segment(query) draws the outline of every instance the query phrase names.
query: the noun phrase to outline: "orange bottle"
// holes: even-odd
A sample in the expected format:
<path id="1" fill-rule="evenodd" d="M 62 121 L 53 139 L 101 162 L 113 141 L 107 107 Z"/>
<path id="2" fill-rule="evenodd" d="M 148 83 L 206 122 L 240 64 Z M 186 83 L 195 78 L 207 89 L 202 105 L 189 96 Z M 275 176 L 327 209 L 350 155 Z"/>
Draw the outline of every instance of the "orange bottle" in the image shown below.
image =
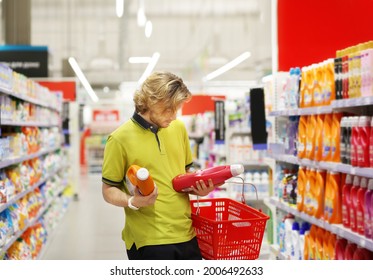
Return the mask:
<path id="1" fill-rule="evenodd" d="M 307 259 L 310 260 L 315 260 L 316 258 L 316 238 L 318 230 L 318 226 L 314 225 L 311 225 L 310 231 L 308 235 L 307 246 L 307 252 L 308 254 Z M 306 258 L 306 247 L 304 251 L 304 252 Z M 304 259 L 306 259 L 305 257 Z M 306 243 L 305 244 L 306 246 Z"/>
<path id="2" fill-rule="evenodd" d="M 323 86 L 324 90 L 324 95 L 323 93 L 324 100 L 323 105 L 327 106 L 331 104 L 331 101 L 336 99 L 335 79 L 334 70 L 334 59 L 329 59 L 325 61 L 324 74 L 323 80 L 324 80 Z"/>
<path id="3" fill-rule="evenodd" d="M 126 174 L 126 179 L 127 187 L 132 189 L 129 190 L 132 194 L 136 187 L 137 188 L 138 188 L 140 193 L 145 196 L 146 196 L 152 193 L 154 189 L 155 184 L 152 177 L 151 176 L 146 168 L 138 166 L 139 165 L 131 165 L 127 171 Z"/>
<path id="4" fill-rule="evenodd" d="M 333 113 L 332 117 L 331 136 L 331 159 L 329 159 L 333 162 L 339 162 L 341 161 L 340 156 L 340 123 L 343 116 L 343 114 L 341 113 Z"/>
<path id="5" fill-rule="evenodd" d="M 335 256 L 337 237 L 335 234 L 331 233 L 330 233 L 328 237 L 326 249 L 324 245 L 324 259 L 327 260 L 335 260 Z"/>
<path id="6" fill-rule="evenodd" d="M 322 149 L 323 147 L 322 157 L 322 161 L 331 161 L 331 150 L 332 136 L 331 132 L 332 128 L 332 114 L 326 114 L 325 117 L 323 124 L 323 133 L 322 131 L 323 137 L 323 142 Z"/>
<path id="7" fill-rule="evenodd" d="M 319 115 L 318 114 L 316 118 L 315 145 L 315 149 L 314 156 L 313 160 L 320 161 L 322 160 L 323 146 L 323 126 L 325 115 L 323 114 Z"/>
<path id="8" fill-rule="evenodd" d="M 306 176 L 306 181 L 304 195 L 304 202 L 303 211 L 309 215 L 313 215 L 314 212 L 313 207 L 314 209 L 314 204 L 313 189 L 315 188 L 315 184 L 316 174 L 315 169 L 311 168 L 312 169 L 307 169 Z"/>
<path id="9" fill-rule="evenodd" d="M 303 166 L 299 166 L 298 172 L 297 191 L 297 207 L 298 211 L 303 211 L 304 205 L 305 186 L 306 184 L 306 168 Z"/>
<path id="10" fill-rule="evenodd" d="M 328 172 L 326 181 L 324 207 L 324 219 L 332 224 L 337 224 L 342 223 L 342 207 L 341 202 L 340 173 L 336 172 Z"/>
<path id="11" fill-rule="evenodd" d="M 314 103 L 313 96 L 313 79 L 312 66 L 309 66 L 305 67 L 305 76 L 304 74 L 305 81 L 303 89 L 303 107 L 309 107 L 313 106 L 313 101 Z"/>
<path id="12" fill-rule="evenodd" d="M 320 63 L 318 64 L 314 64 L 312 67 L 313 87 L 313 106 L 321 106 L 323 105 L 323 101 L 322 82 L 322 64 Z"/>
<path id="13" fill-rule="evenodd" d="M 327 235 L 327 231 L 322 228 L 318 227 L 317 230 L 315 241 L 315 260 L 323 260 L 324 256 L 324 243 L 326 240 L 328 233 Z"/>
<path id="14" fill-rule="evenodd" d="M 307 121 L 306 141 L 306 153 L 305 157 L 312 160 L 313 158 L 314 160 L 315 150 L 315 143 L 316 139 L 315 135 L 317 122 L 317 118 L 316 115 L 309 115 Z"/>
<path id="15" fill-rule="evenodd" d="M 304 116 L 301 116 L 299 120 L 298 131 L 298 145 L 297 152 L 298 158 L 305 158 L 306 154 L 307 140 L 307 116 L 303 115 Z"/>
<path id="16" fill-rule="evenodd" d="M 299 108 L 303 108 L 305 107 L 304 102 L 304 96 L 305 90 L 307 87 L 306 75 L 306 71 L 307 67 L 302 67 L 301 72 L 300 92 L 299 97 Z"/>
<path id="17" fill-rule="evenodd" d="M 325 190 L 326 172 L 327 171 L 319 169 L 316 171 L 315 180 L 315 185 L 313 189 L 311 190 L 313 194 L 314 202 L 313 209 L 313 213 L 312 215 L 319 219 L 323 217 L 324 207 L 324 194 Z"/>

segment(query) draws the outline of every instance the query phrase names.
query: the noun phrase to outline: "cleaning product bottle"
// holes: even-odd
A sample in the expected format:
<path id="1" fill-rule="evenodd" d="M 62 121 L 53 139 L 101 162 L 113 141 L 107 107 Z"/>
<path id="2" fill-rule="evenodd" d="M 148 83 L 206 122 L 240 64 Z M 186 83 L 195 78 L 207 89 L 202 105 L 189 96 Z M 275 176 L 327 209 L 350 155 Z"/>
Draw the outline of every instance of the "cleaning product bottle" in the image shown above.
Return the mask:
<path id="1" fill-rule="evenodd" d="M 351 130 L 351 165 L 354 166 L 358 166 L 358 148 L 360 144 L 360 137 L 359 133 L 360 131 L 358 126 L 359 124 L 359 117 L 355 116 L 351 118 L 351 125 L 352 129 Z"/>
<path id="2" fill-rule="evenodd" d="M 324 213 L 324 219 L 332 224 L 337 224 L 342 222 L 341 196 L 340 181 L 340 173 L 329 171 L 327 177 L 325 190 Z"/>
<path id="3" fill-rule="evenodd" d="M 332 124 L 333 119 L 332 118 L 332 114 L 326 114 L 325 117 L 323 124 L 323 146 L 322 161 L 331 161 L 331 149 L 332 137 L 331 133 L 332 127 L 333 122 Z"/>
<path id="4" fill-rule="evenodd" d="M 146 196 L 153 192 L 155 183 L 154 182 L 149 172 L 146 168 L 138 166 L 139 165 L 131 165 L 127 171 L 126 174 L 126 183 L 129 190 L 132 195 L 136 187 L 140 190 L 139 191 L 142 195 Z"/>
<path id="5" fill-rule="evenodd" d="M 319 227 L 313 224 L 310 229 L 309 237 L 308 250 L 308 259 L 311 260 L 316 260 L 316 241 L 318 230 Z"/>
<path id="6" fill-rule="evenodd" d="M 335 248 L 335 260 L 345 260 L 345 254 L 347 243 L 348 243 L 346 239 L 343 238 L 338 236 L 336 241 Z"/>
<path id="7" fill-rule="evenodd" d="M 360 183 L 360 188 L 358 189 L 357 196 L 356 218 L 357 230 L 358 234 L 364 235 L 364 222 L 365 222 L 364 218 L 365 198 L 365 194 L 367 191 L 367 186 L 368 182 L 367 178 L 363 177 L 362 176 Z"/>
<path id="8" fill-rule="evenodd" d="M 299 257 L 300 259 L 304 259 L 305 251 L 305 236 L 309 234 L 310 226 L 310 224 L 306 222 L 303 222 L 300 229 L 299 234 L 299 251 L 300 249 Z"/>
<path id="9" fill-rule="evenodd" d="M 322 93 L 323 95 L 322 89 L 323 85 L 321 84 L 323 83 L 322 76 L 322 72 L 323 64 L 321 63 L 317 63 L 319 64 L 313 64 L 312 67 L 313 87 L 313 106 L 322 106 L 323 104 L 323 98 Z"/>
<path id="10" fill-rule="evenodd" d="M 241 164 L 233 164 L 229 165 L 218 166 L 212 167 L 192 173 L 181 174 L 175 177 L 172 181 L 174 189 L 178 192 L 188 192 L 192 190 L 191 188 L 192 186 L 196 187 L 196 182 L 202 180 L 203 180 L 208 187 L 208 179 L 211 179 L 214 185 L 218 185 L 224 183 L 228 179 L 232 177 L 240 175 L 244 172 L 244 166 Z"/>
<path id="11" fill-rule="evenodd" d="M 315 147 L 316 135 L 315 135 L 317 123 L 317 119 L 316 115 L 311 115 L 309 116 L 308 117 L 307 123 L 306 138 L 306 153 L 305 157 L 312 160 L 314 159 L 315 151 Z"/>
<path id="12" fill-rule="evenodd" d="M 347 123 L 348 117 L 345 116 L 341 118 L 340 127 L 340 142 L 339 146 L 340 152 L 340 162 L 346 164 L 347 164 L 347 158 L 346 154 L 347 150 Z"/>
<path id="13" fill-rule="evenodd" d="M 298 158 L 304 158 L 306 157 L 307 137 L 307 130 L 308 116 L 302 115 L 299 120 L 298 135 L 298 141 L 297 154 Z"/>
<path id="14" fill-rule="evenodd" d="M 350 229 L 355 232 L 357 231 L 356 211 L 357 207 L 357 193 L 359 189 L 360 185 L 360 177 L 358 176 L 354 176 L 353 183 L 353 185 L 351 189 L 350 196 L 351 201 L 350 208 Z"/>
<path id="15" fill-rule="evenodd" d="M 373 119 L 372 117 L 371 124 L 371 128 L 369 142 L 369 165 L 372 169 L 373 165 Z M 372 79 L 373 81 L 373 76 Z"/>
<path id="16" fill-rule="evenodd" d="M 320 114 L 316 116 L 317 122 L 315 129 L 315 148 L 314 157 L 312 160 L 320 161 L 322 160 L 323 146 L 323 125 L 325 116 L 324 114 Z"/>
<path id="17" fill-rule="evenodd" d="M 350 227 L 350 213 L 351 201 L 350 196 L 353 180 L 353 176 L 349 174 L 347 174 L 344 184 L 342 188 L 342 222 L 345 227 L 348 228 Z"/>
<path id="18" fill-rule="evenodd" d="M 347 117 L 346 124 L 346 164 L 351 165 L 351 155 L 352 137 L 352 131 L 353 117 L 349 116 L 351 117 Z"/>
<path id="19" fill-rule="evenodd" d="M 345 254 L 345 260 L 352 260 L 354 254 L 357 249 L 357 244 L 351 242 L 347 242 L 347 247 L 346 245 L 344 256 Z"/>
<path id="20" fill-rule="evenodd" d="M 303 211 L 304 205 L 305 186 L 306 184 L 306 168 L 303 166 L 299 166 L 298 172 L 297 191 L 297 207 L 298 211 Z"/>
<path id="21" fill-rule="evenodd" d="M 327 59 L 325 63 L 324 72 L 324 81 L 323 85 L 324 89 L 324 95 L 323 93 L 324 100 L 323 104 L 327 106 L 331 104 L 331 101 L 336 99 L 336 89 L 337 77 L 335 77 L 335 70 L 334 72 L 335 67 L 334 63 L 334 59 Z"/>
<path id="22" fill-rule="evenodd" d="M 372 251 L 370 251 L 362 247 L 358 246 L 357 247 L 357 248 L 353 255 L 352 259 L 355 260 L 373 260 L 373 255 Z"/>
<path id="23" fill-rule="evenodd" d="M 313 209 L 312 213 L 309 214 L 312 215 L 319 219 L 322 218 L 324 210 L 324 194 L 325 190 L 326 172 L 325 170 L 318 169 L 316 172 L 315 180 L 315 184 L 313 188 L 311 191 L 313 194 Z"/>
<path id="24" fill-rule="evenodd" d="M 373 179 L 369 179 L 367 192 L 365 194 L 364 216 L 364 221 L 365 219 L 364 226 L 365 224 L 364 230 L 364 234 L 366 238 L 372 239 L 373 237 Z"/>
<path id="25" fill-rule="evenodd" d="M 295 260 L 299 260 L 300 258 L 300 247 L 299 249 L 300 243 L 300 227 L 298 222 L 296 221 L 295 221 L 292 226 L 291 239 L 291 247 L 290 251 L 291 255 L 291 259 Z"/>
<path id="26" fill-rule="evenodd" d="M 326 230 L 320 227 L 318 227 L 316 236 L 315 241 L 315 260 L 323 260 L 324 256 L 323 255 L 323 249 L 324 239 L 326 235 Z"/>
<path id="27" fill-rule="evenodd" d="M 357 150 L 357 165 L 360 167 L 369 167 L 369 142 L 370 134 L 371 126 L 370 128 L 371 122 L 371 117 L 367 116 L 360 116 L 358 121 L 359 137 L 358 145 Z"/>
<path id="28" fill-rule="evenodd" d="M 307 168 L 306 177 L 306 181 L 304 195 L 304 204 L 303 211 L 309 215 L 312 215 L 313 213 L 313 199 L 314 201 L 313 193 L 312 189 L 313 190 L 315 186 L 316 172 L 314 168 Z"/>
<path id="29" fill-rule="evenodd" d="M 333 113 L 332 116 L 331 136 L 331 155 L 330 160 L 334 162 L 340 162 L 340 124 L 343 114 L 341 113 Z"/>
<path id="30" fill-rule="evenodd" d="M 337 238 L 336 234 L 330 233 L 329 234 L 328 239 L 326 243 L 328 243 L 327 244 L 326 248 L 324 245 L 324 260 L 334 260 L 335 258 L 335 247 Z"/>

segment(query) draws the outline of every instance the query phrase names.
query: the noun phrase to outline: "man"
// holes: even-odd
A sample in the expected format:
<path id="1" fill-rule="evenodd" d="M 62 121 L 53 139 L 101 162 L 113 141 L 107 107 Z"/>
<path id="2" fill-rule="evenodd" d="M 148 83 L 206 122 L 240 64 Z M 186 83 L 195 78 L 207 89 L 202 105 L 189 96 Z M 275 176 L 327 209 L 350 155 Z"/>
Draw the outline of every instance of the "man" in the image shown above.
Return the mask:
<path id="1" fill-rule="evenodd" d="M 185 193 L 179 193 L 174 190 L 172 184 L 172 179 L 179 174 L 186 173 L 192 165 L 192 158 L 189 140 L 185 126 L 181 121 L 176 119 L 177 113 L 192 96 L 182 79 L 171 73 L 165 72 L 155 72 L 146 79 L 134 96 L 135 112 L 131 118 L 112 133 L 108 138 L 105 149 L 102 176 L 102 190 L 105 201 L 116 206 L 124 207 L 125 213 L 125 226 L 122 232 L 122 238 L 125 242 L 129 260 L 176 259 L 202 259 L 192 225 L 189 195 Z M 155 183 L 154 191 L 149 196 L 142 196 L 136 189 L 132 197 L 125 183 L 125 176 L 127 169 L 133 164 L 147 168 Z M 211 179 L 208 186 L 201 180 L 191 192 L 196 195 L 205 196 L 214 189 Z"/>

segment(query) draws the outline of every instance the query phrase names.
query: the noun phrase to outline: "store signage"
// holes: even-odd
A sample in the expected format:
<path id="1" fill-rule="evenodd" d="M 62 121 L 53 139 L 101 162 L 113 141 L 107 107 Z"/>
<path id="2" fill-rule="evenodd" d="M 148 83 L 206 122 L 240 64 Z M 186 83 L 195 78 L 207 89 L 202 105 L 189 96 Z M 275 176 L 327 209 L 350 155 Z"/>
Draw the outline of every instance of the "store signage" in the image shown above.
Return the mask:
<path id="1" fill-rule="evenodd" d="M 215 103 L 215 141 L 218 142 L 224 142 L 225 138 L 225 116 L 224 101 L 220 100 L 216 100 Z"/>
<path id="2" fill-rule="evenodd" d="M 93 121 L 96 122 L 118 122 L 119 120 L 119 111 L 117 110 L 100 110 L 96 109 L 92 111 L 93 115 Z"/>
<path id="3" fill-rule="evenodd" d="M 6 64 L 14 71 L 22 74 L 28 77 L 48 77 L 48 48 L 45 46 L 39 46 L 17 45 L 7 45 L 3 46 L 0 46 L 0 63 Z"/>

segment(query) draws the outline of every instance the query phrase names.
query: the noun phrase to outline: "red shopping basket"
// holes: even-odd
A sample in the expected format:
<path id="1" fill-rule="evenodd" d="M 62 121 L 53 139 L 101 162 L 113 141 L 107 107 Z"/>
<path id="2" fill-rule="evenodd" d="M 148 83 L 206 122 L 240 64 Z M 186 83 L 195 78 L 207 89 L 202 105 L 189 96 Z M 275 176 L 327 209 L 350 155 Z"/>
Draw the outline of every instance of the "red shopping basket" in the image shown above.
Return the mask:
<path id="1" fill-rule="evenodd" d="M 267 221 L 269 216 L 241 202 L 226 198 L 213 198 L 209 199 L 191 200 L 193 226 L 196 231 L 198 242 L 203 258 L 209 260 L 253 260 L 258 258 Z"/>

